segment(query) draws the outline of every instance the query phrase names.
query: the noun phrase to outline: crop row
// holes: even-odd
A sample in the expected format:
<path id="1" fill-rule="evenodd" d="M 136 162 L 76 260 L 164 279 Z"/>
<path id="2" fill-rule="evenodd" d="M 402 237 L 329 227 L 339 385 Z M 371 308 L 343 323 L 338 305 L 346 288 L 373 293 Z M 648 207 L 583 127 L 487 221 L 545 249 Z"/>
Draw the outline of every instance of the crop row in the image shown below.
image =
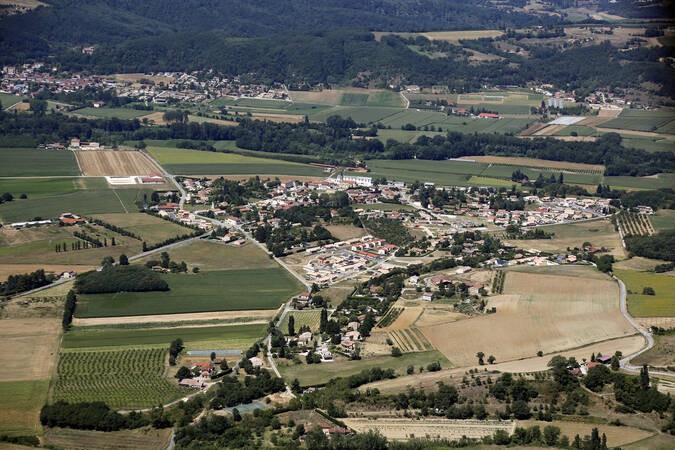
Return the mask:
<path id="1" fill-rule="evenodd" d="M 92 352 L 69 352 L 61 354 L 57 372 L 57 377 L 54 387 L 54 400 L 63 400 L 72 402 L 87 401 L 104 401 L 112 407 L 122 408 L 147 407 L 171 401 L 185 394 L 185 390 L 180 388 L 171 380 L 165 376 L 166 349 L 138 349 Z"/>
<path id="2" fill-rule="evenodd" d="M 644 214 L 640 214 L 623 212 L 617 216 L 618 221 L 623 235 L 650 235 L 654 233 L 654 229 L 648 216 Z"/>
<path id="3" fill-rule="evenodd" d="M 501 294 L 503 291 L 505 279 L 505 275 L 506 275 L 504 271 L 497 271 L 493 279 L 492 289 L 493 293 Z"/>
<path id="4" fill-rule="evenodd" d="M 384 328 L 392 324 L 396 320 L 403 310 L 403 308 L 391 308 L 388 312 L 380 321 L 378 324 L 378 328 Z"/>

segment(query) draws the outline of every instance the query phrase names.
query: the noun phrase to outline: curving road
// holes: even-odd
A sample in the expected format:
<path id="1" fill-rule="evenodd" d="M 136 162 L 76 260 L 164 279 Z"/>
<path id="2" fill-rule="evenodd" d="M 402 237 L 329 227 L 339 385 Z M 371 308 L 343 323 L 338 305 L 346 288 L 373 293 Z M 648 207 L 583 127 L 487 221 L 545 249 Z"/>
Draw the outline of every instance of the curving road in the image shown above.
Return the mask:
<path id="1" fill-rule="evenodd" d="M 614 280 L 618 283 L 620 290 L 620 310 L 625 318 L 646 340 L 646 346 L 640 350 L 624 357 L 620 361 L 621 368 L 629 372 L 639 373 L 641 366 L 637 366 L 630 364 L 630 360 L 650 350 L 655 344 L 652 334 L 639 325 L 628 312 L 627 307 L 627 293 L 625 285 L 623 281 L 613 276 Z M 648 372 L 653 375 L 658 375 L 670 377 L 674 377 L 673 373 L 654 371 Z"/>

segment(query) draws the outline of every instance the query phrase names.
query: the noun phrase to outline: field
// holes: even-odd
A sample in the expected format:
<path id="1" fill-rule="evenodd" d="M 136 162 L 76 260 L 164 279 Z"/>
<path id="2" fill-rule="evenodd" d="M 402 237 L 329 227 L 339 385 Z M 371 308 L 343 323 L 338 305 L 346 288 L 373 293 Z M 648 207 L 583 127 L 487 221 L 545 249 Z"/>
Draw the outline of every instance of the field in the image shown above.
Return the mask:
<path id="1" fill-rule="evenodd" d="M 288 323 L 291 315 L 294 317 L 294 326 L 297 333 L 300 328 L 307 325 L 313 332 L 318 332 L 320 324 L 321 309 L 317 309 L 315 310 L 292 311 L 287 314 L 278 328 L 287 335 L 288 329 Z"/>
<path id="2" fill-rule="evenodd" d="M 67 352 L 61 353 L 54 385 L 53 401 L 63 400 L 71 402 L 86 401 L 103 401 L 114 408 L 134 408 L 151 407 L 161 403 L 166 403 L 181 397 L 189 391 L 178 387 L 176 382 L 166 376 L 168 350 L 164 348 L 114 351 L 95 351 Z"/>
<path id="3" fill-rule="evenodd" d="M 328 225 L 324 227 L 335 237 L 340 240 L 348 240 L 353 238 L 365 236 L 367 233 L 363 228 L 357 227 L 353 225 Z"/>
<path id="4" fill-rule="evenodd" d="M 163 450 L 168 447 L 171 435 L 170 429 L 164 429 L 158 430 L 153 428 L 107 432 L 80 430 L 61 428 L 52 428 L 47 430 L 44 435 L 44 441 L 51 448 L 60 448 L 77 450 L 81 449 L 94 450 L 115 450 L 119 449 L 134 450 Z"/>
<path id="5" fill-rule="evenodd" d="M 129 108 L 102 108 L 86 107 L 71 112 L 71 114 L 88 117 L 103 118 L 115 118 L 127 120 L 148 115 L 153 111 L 137 110 Z"/>
<path id="6" fill-rule="evenodd" d="M 643 177 L 617 176 L 605 176 L 603 183 L 609 185 L 613 188 L 628 189 L 649 189 L 672 188 L 675 184 L 675 176 L 671 173 L 662 173 L 655 176 Z"/>
<path id="7" fill-rule="evenodd" d="M 404 352 L 415 352 L 432 350 L 433 348 L 421 332 L 417 327 L 412 327 L 406 328 L 392 330 L 389 334 L 389 336 L 397 347 Z"/>
<path id="8" fill-rule="evenodd" d="M 659 274 L 618 269 L 613 273 L 625 283 L 628 293 L 628 307 L 630 314 L 636 317 L 654 317 L 675 316 L 675 277 L 667 274 Z M 655 291 L 655 295 L 642 295 L 644 287 L 651 287 Z"/>
<path id="9" fill-rule="evenodd" d="M 170 172 L 189 175 L 200 175 L 257 174 L 315 176 L 319 176 L 323 173 L 321 169 L 307 165 L 278 160 L 263 158 L 257 158 L 229 153 L 219 153 L 161 147 L 149 147 L 149 153 Z"/>
<path id="10" fill-rule="evenodd" d="M 659 210 L 650 218 L 653 226 L 657 231 L 664 231 L 668 230 L 675 229 L 675 210 Z"/>
<path id="11" fill-rule="evenodd" d="M 276 308 L 294 294 L 301 290 L 300 284 L 281 267 L 264 269 L 248 269 L 202 272 L 198 274 L 164 274 L 171 290 L 167 292 L 131 292 L 112 294 L 82 295 L 78 304 L 77 317 L 102 317 L 199 312 L 268 309 Z"/>
<path id="12" fill-rule="evenodd" d="M 390 179 L 411 182 L 417 181 L 426 182 L 432 182 L 444 185 L 461 185 L 465 184 L 471 175 L 479 175 L 488 166 L 483 164 L 460 161 L 434 161 L 412 160 L 399 161 L 391 160 L 371 160 L 368 163 L 374 177 L 386 177 Z"/>
<path id="13" fill-rule="evenodd" d="M 69 349 L 119 347 L 139 348 L 144 347 L 167 347 L 172 340 L 180 337 L 184 342 L 188 350 L 205 350 L 228 349 L 245 350 L 265 335 L 266 323 L 265 324 L 216 326 L 134 329 L 97 327 L 78 327 L 64 335 L 62 349 Z"/>
<path id="14" fill-rule="evenodd" d="M 88 176 L 148 176 L 152 174 L 159 174 L 162 172 L 147 157 L 140 152 L 136 151 L 77 151 L 75 153 L 79 164 L 82 170 L 83 175 Z"/>
<path id="15" fill-rule="evenodd" d="M 0 382 L 13 381 L 26 381 L 43 380 L 49 378 L 53 367 L 53 358 L 49 356 L 53 354 L 58 350 L 58 344 L 61 327 L 60 319 L 48 319 L 34 318 L 18 319 L 11 318 L 0 320 L 0 372 Z"/>
<path id="16" fill-rule="evenodd" d="M 49 388 L 49 380 L 42 380 L 40 381 L 22 381 L 0 382 L 0 434 L 7 435 L 20 435 L 24 436 L 37 434 L 41 431 L 41 427 L 39 423 L 39 414 L 42 407 L 46 402 Z"/>
<path id="17" fill-rule="evenodd" d="M 176 236 L 193 232 L 191 229 L 162 219 L 145 213 L 130 213 L 128 214 L 115 213 L 111 214 L 104 214 L 94 215 L 93 217 L 110 224 L 116 225 L 136 234 L 149 244 L 154 244 Z"/>
<path id="18" fill-rule="evenodd" d="M 28 199 L 19 199 L 0 205 L 0 218 L 4 223 L 31 220 L 36 217 L 49 218 L 57 217 L 64 212 L 70 212 L 83 215 L 126 212 L 137 209 L 131 200 L 139 193 L 147 190 L 140 188 L 110 189 L 104 178 L 58 178 L 32 179 L 0 179 L 0 192 L 11 192 L 28 193 Z"/>
<path id="19" fill-rule="evenodd" d="M 353 89 L 341 90 L 305 91 L 293 91 L 289 94 L 293 100 L 294 104 L 312 104 L 338 106 L 394 107 L 399 108 L 404 107 L 404 103 L 402 98 L 399 93 L 385 90 L 361 89 L 351 88 Z"/>
<path id="20" fill-rule="evenodd" d="M 552 423 L 532 420 L 526 421 L 518 421 L 518 426 L 523 427 L 531 427 L 537 425 L 542 429 L 548 425 L 553 425 L 561 428 L 561 435 L 568 436 L 571 443 L 574 439 L 574 435 L 578 434 L 582 437 L 591 434 L 593 428 L 598 428 L 600 435 L 605 434 L 607 438 L 607 444 L 610 448 L 622 446 L 634 442 L 640 441 L 653 435 L 653 432 L 626 426 L 615 426 L 600 424 L 596 424 L 561 421 L 556 421 Z"/>
<path id="21" fill-rule="evenodd" d="M 601 165 L 596 165 L 575 163 L 559 161 L 552 161 L 539 159 L 518 157 L 482 156 L 471 156 L 461 158 L 487 164 L 491 164 L 527 167 L 541 169 L 548 169 L 554 171 L 560 170 L 594 174 L 602 174 L 606 168 Z"/>
<path id="22" fill-rule="evenodd" d="M 630 130 L 661 133 L 668 134 L 675 134 L 675 110 L 666 108 L 648 111 L 640 110 L 624 109 L 618 117 L 602 124 L 602 128 L 608 128 Z"/>
<path id="23" fill-rule="evenodd" d="M 449 323 L 419 327 L 431 344 L 458 366 L 476 365 L 476 353 L 481 351 L 488 355 L 494 355 L 499 362 L 534 356 L 539 350 L 548 353 L 580 347 L 600 341 L 615 339 L 633 334 L 634 330 L 619 312 L 619 292 L 617 284 L 590 268 L 574 267 L 555 267 L 550 269 L 529 268 L 525 271 L 510 270 L 507 274 L 503 294 L 491 298 L 488 307 L 496 307 L 497 313 Z"/>
<path id="24" fill-rule="evenodd" d="M 371 430 L 377 432 L 391 440 L 398 441 L 419 438 L 458 440 L 464 437 L 479 439 L 486 436 L 492 436 L 497 430 L 503 430 L 511 434 L 516 426 L 516 421 L 502 421 L 458 420 L 431 418 L 426 418 L 422 421 L 414 419 L 402 418 L 379 418 L 374 420 L 367 418 L 349 418 L 340 420 L 359 433 L 363 433 Z"/>
<path id="25" fill-rule="evenodd" d="M 60 151 L 31 148 L 12 148 L 2 147 L 0 150 L 0 158 L 3 162 L 0 166 L 0 177 L 54 176 L 76 176 L 80 174 L 73 152 L 64 150 Z"/>
<path id="26" fill-rule="evenodd" d="M 425 366 L 432 362 L 439 361 L 442 367 L 446 367 L 450 364 L 441 353 L 434 351 L 409 353 L 397 358 L 389 356 L 377 356 L 363 359 L 359 361 L 345 361 L 316 364 L 309 370 L 305 364 L 295 365 L 287 365 L 283 362 L 279 363 L 279 369 L 283 377 L 290 380 L 297 378 L 303 386 L 323 384 L 335 377 L 346 377 L 374 367 L 379 367 L 383 369 L 393 368 L 400 374 L 404 373 L 408 365 L 419 366 Z"/>
<path id="27" fill-rule="evenodd" d="M 61 227 L 57 225 L 51 225 L 20 229 L 15 229 L 8 227 L 0 228 L 0 264 L 15 273 L 24 273 L 32 266 L 54 271 L 65 271 L 65 265 L 79 273 L 93 266 L 98 266 L 103 258 L 108 255 L 116 257 L 123 253 L 130 255 L 141 251 L 141 242 L 129 237 L 125 237 L 111 231 L 95 226 Z M 89 235 L 97 235 L 102 241 L 105 237 L 110 242 L 114 236 L 118 245 L 99 248 L 92 248 L 76 251 L 70 250 L 70 245 L 78 240 L 73 236 L 73 232 L 85 229 Z M 55 248 L 56 243 L 61 244 L 65 243 L 69 251 L 56 253 Z M 13 270 L 12 265 L 16 266 Z"/>
<path id="28" fill-rule="evenodd" d="M 218 241 L 197 240 L 172 248 L 168 252 L 172 260 L 185 261 L 188 267 L 199 267 L 201 271 L 210 271 L 240 269 L 273 269 L 279 267 L 268 255 L 255 245 L 249 244 L 240 247 L 230 246 Z M 156 254 L 138 260 L 143 263 L 151 259 L 156 259 Z"/>
<path id="29" fill-rule="evenodd" d="M 401 33 L 379 32 L 374 32 L 375 39 L 379 41 L 383 35 L 395 34 L 403 36 L 411 36 L 420 35 L 425 37 L 430 40 L 438 40 L 450 42 L 458 42 L 461 40 L 472 40 L 484 38 L 493 38 L 503 35 L 503 32 L 499 30 L 464 30 L 460 31 L 442 31 L 434 32 L 412 33 Z"/>
<path id="30" fill-rule="evenodd" d="M 7 109 L 14 105 L 15 104 L 21 102 L 23 99 L 23 97 L 5 93 L 0 93 L 0 102 L 2 106 L 2 109 Z"/>
<path id="31" fill-rule="evenodd" d="M 572 248 L 576 247 L 581 248 L 584 242 L 589 242 L 594 246 L 599 248 L 604 246 L 612 254 L 616 257 L 623 257 L 625 256 L 619 235 L 615 230 L 613 224 L 606 218 L 597 220 L 566 224 L 541 227 L 545 232 L 554 233 L 553 239 L 541 240 L 508 240 L 516 245 L 526 248 L 535 248 L 542 251 L 548 251 L 552 252 L 561 251 L 565 251 L 568 247 Z"/>
<path id="32" fill-rule="evenodd" d="M 658 336 L 654 336 L 655 342 L 655 346 L 646 352 L 631 360 L 631 364 L 639 365 L 648 364 L 654 367 L 660 367 L 675 366 L 675 334 L 671 334 Z"/>
<path id="33" fill-rule="evenodd" d="M 632 235 L 637 236 L 654 234 L 655 230 L 651 223 L 649 216 L 645 214 L 640 214 L 625 212 L 623 212 L 617 215 L 617 219 L 622 235 Z"/>

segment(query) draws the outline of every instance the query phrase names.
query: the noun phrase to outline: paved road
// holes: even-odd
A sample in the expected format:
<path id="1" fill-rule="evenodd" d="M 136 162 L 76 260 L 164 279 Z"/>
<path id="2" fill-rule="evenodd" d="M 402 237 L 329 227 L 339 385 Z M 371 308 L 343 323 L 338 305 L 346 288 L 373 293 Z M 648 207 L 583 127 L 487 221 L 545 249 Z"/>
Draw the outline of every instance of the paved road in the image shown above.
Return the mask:
<path id="1" fill-rule="evenodd" d="M 179 203 L 179 208 L 182 209 L 184 205 L 187 194 L 181 184 L 177 182 L 174 175 L 170 173 L 157 161 L 147 152 L 144 149 L 140 152 L 162 171 L 163 176 L 172 182 L 178 189 L 181 195 Z"/>
<path id="2" fill-rule="evenodd" d="M 615 277 L 613 277 L 618 283 L 620 290 L 620 308 L 621 312 L 626 319 L 646 340 L 646 346 L 640 350 L 624 357 L 620 361 L 621 368 L 629 372 L 639 373 L 641 366 L 637 366 L 630 364 L 630 360 L 650 350 L 654 345 L 654 340 L 652 335 L 649 331 L 642 328 L 629 314 L 627 308 L 627 293 L 625 285 L 622 280 Z M 650 374 L 671 377 L 675 376 L 673 373 L 654 371 L 650 371 Z"/>

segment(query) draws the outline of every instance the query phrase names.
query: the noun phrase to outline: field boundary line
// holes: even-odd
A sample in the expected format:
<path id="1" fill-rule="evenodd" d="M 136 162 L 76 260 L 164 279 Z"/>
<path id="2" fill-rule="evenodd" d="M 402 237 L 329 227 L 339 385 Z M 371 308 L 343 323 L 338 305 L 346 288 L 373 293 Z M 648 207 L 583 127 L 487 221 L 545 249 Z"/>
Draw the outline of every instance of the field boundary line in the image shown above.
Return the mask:
<path id="1" fill-rule="evenodd" d="M 123 208 L 126 214 L 130 213 L 129 212 L 121 199 L 118 194 L 116 189 L 111 189 L 119 201 Z"/>
<path id="2" fill-rule="evenodd" d="M 80 175 L 83 176 L 84 176 L 84 173 L 81 166 L 79 159 L 75 150 L 71 150 L 73 153 L 76 159 L 76 161 L 78 165 L 78 170 L 80 171 Z"/>

